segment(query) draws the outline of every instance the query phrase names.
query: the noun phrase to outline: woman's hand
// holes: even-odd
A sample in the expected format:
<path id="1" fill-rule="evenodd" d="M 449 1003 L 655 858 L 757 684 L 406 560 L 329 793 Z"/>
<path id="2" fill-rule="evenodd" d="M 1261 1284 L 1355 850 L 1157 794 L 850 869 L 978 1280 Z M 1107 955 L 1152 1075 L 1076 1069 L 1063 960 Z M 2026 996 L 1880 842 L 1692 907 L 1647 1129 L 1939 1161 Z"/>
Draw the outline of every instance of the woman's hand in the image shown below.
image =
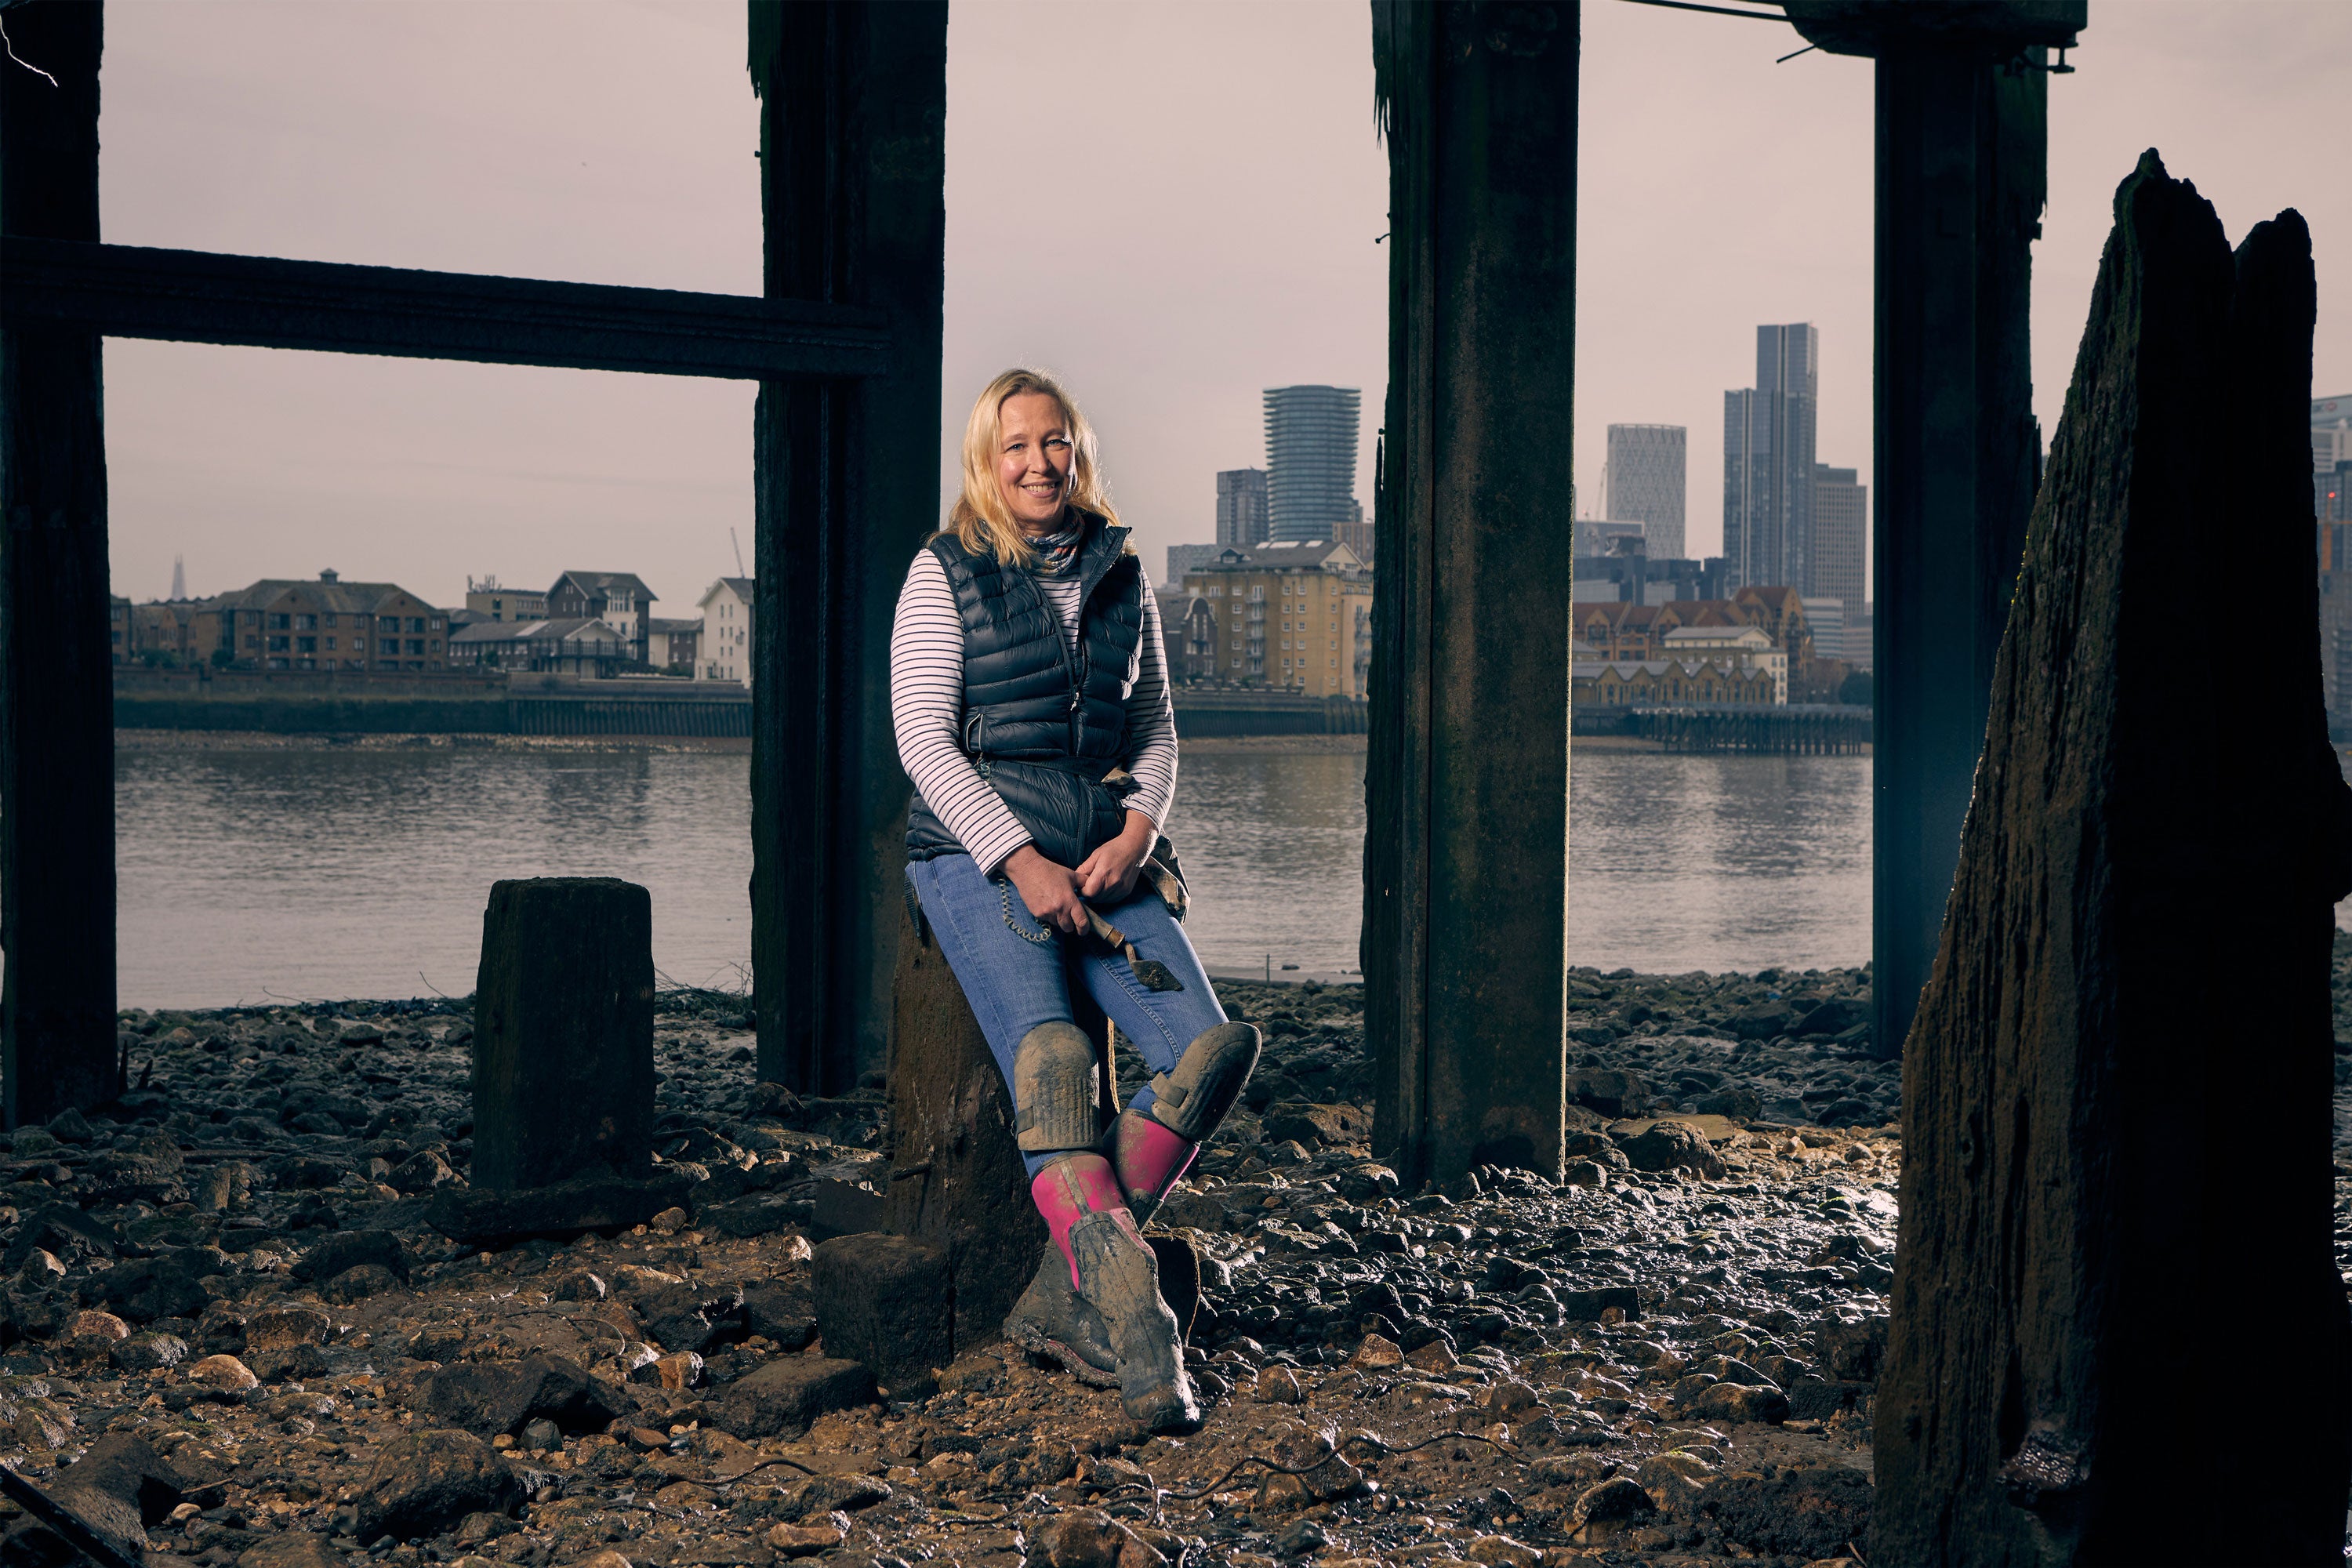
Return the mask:
<path id="1" fill-rule="evenodd" d="M 1031 914 L 1039 923 L 1072 934 L 1087 928 L 1087 916 L 1077 874 L 1044 856 L 1033 844 L 1025 844 L 1005 858 L 1001 869 L 1012 881 Z"/>
<path id="2" fill-rule="evenodd" d="M 1079 893 L 1090 902 L 1116 905 L 1130 896 L 1141 869 L 1152 848 L 1156 829 L 1150 817 L 1132 809 L 1126 814 L 1126 826 L 1118 837 L 1097 848 L 1076 871 Z"/>

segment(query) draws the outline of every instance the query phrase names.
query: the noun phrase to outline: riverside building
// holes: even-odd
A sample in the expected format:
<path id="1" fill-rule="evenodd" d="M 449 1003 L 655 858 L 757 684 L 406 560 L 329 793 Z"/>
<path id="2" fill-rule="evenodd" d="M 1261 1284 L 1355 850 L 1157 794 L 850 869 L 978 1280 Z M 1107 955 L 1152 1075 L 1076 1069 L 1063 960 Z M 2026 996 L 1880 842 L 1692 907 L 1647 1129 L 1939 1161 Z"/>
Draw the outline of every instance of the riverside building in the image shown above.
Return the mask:
<path id="1" fill-rule="evenodd" d="M 245 589 L 198 603 L 191 618 L 190 646 L 216 666 L 270 670 L 384 674 L 439 672 L 447 667 L 447 613 L 394 584 L 344 583 L 334 571 L 323 571 L 317 580 L 261 580 Z"/>
<path id="2" fill-rule="evenodd" d="M 1361 396 L 1359 390 L 1318 384 L 1265 389 L 1264 398 L 1266 450 L 1267 543 L 1340 540 L 1342 527 L 1361 517 L 1353 496 Z"/>
<path id="3" fill-rule="evenodd" d="M 1371 575 L 1353 552 L 1335 540 L 1272 543 L 1252 550 L 1227 548 L 1215 560 L 1186 574 L 1181 672 L 1189 681 L 1291 689 L 1313 697 L 1364 698 L 1370 655 Z"/>

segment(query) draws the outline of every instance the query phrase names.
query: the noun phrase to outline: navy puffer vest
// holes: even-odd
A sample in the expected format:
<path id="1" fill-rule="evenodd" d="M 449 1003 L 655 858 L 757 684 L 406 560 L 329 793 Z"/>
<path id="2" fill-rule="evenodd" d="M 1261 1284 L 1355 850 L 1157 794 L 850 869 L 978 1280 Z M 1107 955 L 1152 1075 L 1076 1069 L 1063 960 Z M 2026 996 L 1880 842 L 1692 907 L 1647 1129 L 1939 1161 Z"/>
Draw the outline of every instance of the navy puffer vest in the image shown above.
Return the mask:
<path id="1" fill-rule="evenodd" d="M 1072 654 L 1055 609 L 1031 573 L 966 550 L 951 534 L 938 534 L 928 546 L 941 563 L 963 626 L 964 684 L 961 732 L 963 748 L 1047 858 L 1072 868 L 1124 828 L 1123 791 L 1102 784 L 1103 775 L 1118 766 L 1127 744 L 1125 701 L 1139 672 L 1145 584 L 1139 559 L 1123 548 L 1129 531 L 1091 518 L 1080 553 L 1081 603 L 1076 654 Z M 906 847 L 912 860 L 962 852 L 962 847 L 918 795 L 910 809 Z"/>

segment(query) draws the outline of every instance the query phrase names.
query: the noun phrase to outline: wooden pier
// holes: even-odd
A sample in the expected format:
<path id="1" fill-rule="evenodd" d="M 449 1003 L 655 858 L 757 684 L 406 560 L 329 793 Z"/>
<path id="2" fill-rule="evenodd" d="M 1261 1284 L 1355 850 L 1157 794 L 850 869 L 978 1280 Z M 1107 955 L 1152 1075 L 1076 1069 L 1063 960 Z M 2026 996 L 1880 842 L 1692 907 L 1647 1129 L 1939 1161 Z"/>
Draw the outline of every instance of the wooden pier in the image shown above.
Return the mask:
<path id="1" fill-rule="evenodd" d="M 1873 710 L 1860 706 L 1793 705 L 1768 707 L 1677 707 L 1631 710 L 1626 716 L 1623 732 L 1659 742 L 1668 752 L 1743 752 L 1784 754 L 1844 754 L 1866 752 L 1872 740 Z"/>

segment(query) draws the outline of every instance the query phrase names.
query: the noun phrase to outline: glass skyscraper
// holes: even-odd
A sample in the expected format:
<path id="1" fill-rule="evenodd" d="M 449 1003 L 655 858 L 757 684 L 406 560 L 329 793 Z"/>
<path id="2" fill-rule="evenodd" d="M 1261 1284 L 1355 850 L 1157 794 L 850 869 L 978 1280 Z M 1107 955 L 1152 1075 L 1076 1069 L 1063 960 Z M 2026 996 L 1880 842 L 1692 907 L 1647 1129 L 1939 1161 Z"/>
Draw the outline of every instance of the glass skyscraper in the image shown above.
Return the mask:
<path id="1" fill-rule="evenodd" d="M 1817 330 L 1809 323 L 1759 326 L 1756 386 L 1725 393 L 1725 440 L 1724 547 L 1732 586 L 1789 586 L 1806 591 L 1811 580 L 1812 486 L 1816 457 L 1819 349 Z"/>
<path id="2" fill-rule="evenodd" d="M 1680 426 L 1620 424 L 1607 426 L 1607 519 L 1643 523 L 1646 552 L 1651 558 L 1685 558 L 1685 510 L 1687 430 Z"/>
<path id="3" fill-rule="evenodd" d="M 1340 529 L 1357 516 L 1354 494 L 1360 396 L 1360 390 L 1321 384 L 1265 389 L 1264 400 L 1267 463 L 1267 540 L 1272 542 L 1340 540 Z"/>

